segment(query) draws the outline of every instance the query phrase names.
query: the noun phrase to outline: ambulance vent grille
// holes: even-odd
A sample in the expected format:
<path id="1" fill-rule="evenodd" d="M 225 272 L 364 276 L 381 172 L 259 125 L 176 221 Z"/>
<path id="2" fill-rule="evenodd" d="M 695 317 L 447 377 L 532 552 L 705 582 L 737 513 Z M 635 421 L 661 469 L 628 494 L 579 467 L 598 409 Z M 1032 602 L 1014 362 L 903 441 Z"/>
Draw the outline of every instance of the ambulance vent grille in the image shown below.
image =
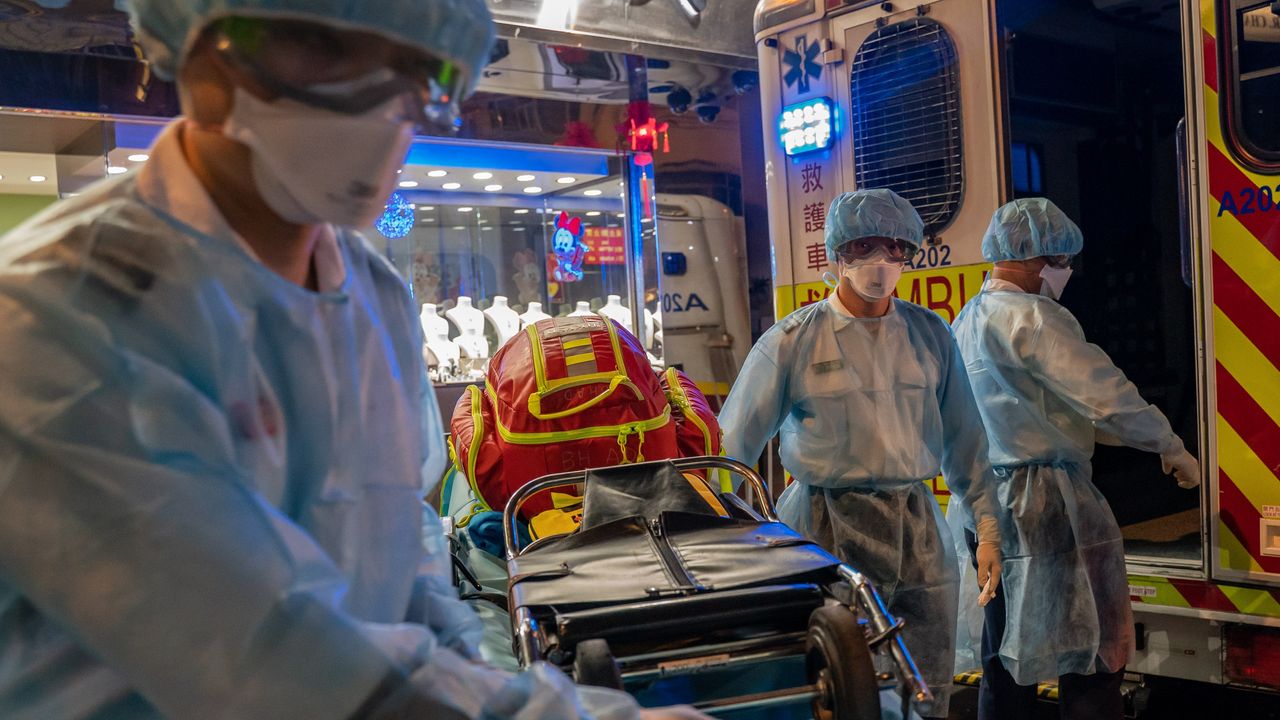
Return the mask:
<path id="1" fill-rule="evenodd" d="M 856 185 L 860 188 L 890 188 L 911 202 L 924 220 L 927 235 L 936 234 L 950 224 L 960 207 L 963 191 L 961 116 L 956 48 L 946 30 L 934 20 L 920 17 L 878 28 L 859 48 L 851 66 L 851 119 Z"/>

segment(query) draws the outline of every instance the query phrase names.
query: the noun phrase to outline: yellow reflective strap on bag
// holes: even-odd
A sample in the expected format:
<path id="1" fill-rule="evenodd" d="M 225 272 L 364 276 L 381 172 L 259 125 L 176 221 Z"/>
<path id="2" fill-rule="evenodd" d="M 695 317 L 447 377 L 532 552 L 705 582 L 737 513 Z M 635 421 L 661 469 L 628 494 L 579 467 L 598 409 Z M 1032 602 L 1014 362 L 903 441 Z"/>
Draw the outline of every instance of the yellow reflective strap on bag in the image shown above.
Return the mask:
<path id="1" fill-rule="evenodd" d="M 727 519 L 730 516 L 719 498 L 704 479 L 696 475 L 685 473 L 682 475 L 690 485 L 716 514 Z"/>

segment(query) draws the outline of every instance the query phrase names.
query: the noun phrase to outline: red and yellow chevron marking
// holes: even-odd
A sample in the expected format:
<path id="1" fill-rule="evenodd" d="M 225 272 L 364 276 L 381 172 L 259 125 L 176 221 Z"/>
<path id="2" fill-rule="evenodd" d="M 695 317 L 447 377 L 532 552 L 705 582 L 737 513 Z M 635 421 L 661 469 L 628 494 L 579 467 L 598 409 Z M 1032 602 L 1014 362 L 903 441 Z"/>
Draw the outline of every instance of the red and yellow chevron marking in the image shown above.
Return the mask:
<path id="1" fill-rule="evenodd" d="M 1210 611 L 1280 619 L 1280 588 L 1265 589 L 1215 583 L 1199 580 L 1130 575 L 1129 580 L 1131 601 L 1143 605 Z"/>
<path id="2" fill-rule="evenodd" d="M 1266 506 L 1280 506 L 1280 209 L 1273 201 L 1280 198 L 1280 177 L 1252 173 L 1233 158 L 1224 139 L 1220 113 L 1215 1 L 1202 0 L 1205 124 L 1213 306 L 1212 317 L 1216 389 L 1219 478 L 1218 564 L 1221 568 L 1248 574 L 1280 573 L 1280 558 L 1263 556 L 1260 551 L 1260 522 Z M 1270 592 L 1171 579 L 1157 586 L 1161 594 L 1137 601 L 1244 613 L 1236 599 L 1266 615 L 1280 616 L 1278 597 Z M 1236 198 L 1255 197 L 1258 208 L 1233 208 Z"/>

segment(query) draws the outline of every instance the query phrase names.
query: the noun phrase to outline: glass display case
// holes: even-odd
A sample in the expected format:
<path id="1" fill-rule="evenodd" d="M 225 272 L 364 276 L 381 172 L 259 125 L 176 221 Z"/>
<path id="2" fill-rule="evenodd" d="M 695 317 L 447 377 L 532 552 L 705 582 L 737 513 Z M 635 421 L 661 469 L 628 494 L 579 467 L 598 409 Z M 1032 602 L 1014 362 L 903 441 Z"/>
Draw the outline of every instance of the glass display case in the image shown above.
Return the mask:
<path id="1" fill-rule="evenodd" d="M 387 212 L 371 234 L 412 287 L 419 309 L 425 340 L 424 355 L 436 383 L 474 382 L 483 378 L 488 362 L 501 346 L 530 323 L 546 317 L 601 313 L 636 333 L 661 363 L 651 319 L 657 307 L 646 312 L 639 300 L 646 297 L 646 276 L 657 278 L 644 259 L 658 256 L 652 240 L 651 180 L 630 156 L 600 151 L 424 138 L 416 142 Z"/>

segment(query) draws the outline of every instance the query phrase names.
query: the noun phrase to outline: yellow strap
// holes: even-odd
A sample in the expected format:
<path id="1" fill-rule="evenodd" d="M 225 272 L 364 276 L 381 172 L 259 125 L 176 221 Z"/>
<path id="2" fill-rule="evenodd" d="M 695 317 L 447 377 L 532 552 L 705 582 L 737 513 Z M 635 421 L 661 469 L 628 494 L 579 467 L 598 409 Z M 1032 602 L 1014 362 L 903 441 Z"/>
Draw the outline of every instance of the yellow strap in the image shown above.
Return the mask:
<path id="1" fill-rule="evenodd" d="M 565 361 L 567 366 L 577 365 L 595 360 L 594 354 L 588 353 L 574 356 L 566 356 Z"/>
<path id="2" fill-rule="evenodd" d="M 696 475 L 684 474 L 683 476 L 690 485 L 708 505 L 712 509 L 721 517 L 729 517 L 729 514 L 719 499 L 704 479 Z"/>
<path id="3" fill-rule="evenodd" d="M 565 350 L 569 350 L 577 348 L 590 346 L 593 343 L 589 337 L 587 338 L 582 338 L 568 341 L 563 343 L 563 347 Z"/>
<path id="4" fill-rule="evenodd" d="M 473 428 L 473 432 L 467 458 L 466 477 L 478 504 L 479 512 L 491 510 L 475 482 L 476 473 L 475 471 L 479 449 L 484 437 L 484 426 L 482 408 L 482 398 L 480 389 L 474 385 L 468 385 L 467 390 L 470 400 Z"/>
<path id="5" fill-rule="evenodd" d="M 639 401 L 645 400 L 640 391 L 626 376 L 619 374 L 614 376 L 605 390 L 590 400 L 580 405 L 557 412 L 546 413 L 542 412 L 541 403 L 544 393 L 540 392 L 530 395 L 528 399 L 528 409 L 531 415 L 541 420 L 551 420 L 565 418 L 585 411 L 599 404 L 610 397 L 619 387 L 625 387 L 631 390 Z M 545 394 L 558 391 L 552 390 Z"/>
<path id="6" fill-rule="evenodd" d="M 670 423 L 671 409 L 665 405 L 661 414 L 649 419 L 623 425 L 594 426 L 573 430 L 565 430 L 550 432 L 520 433 L 512 431 L 503 424 L 498 414 L 499 402 L 495 392 L 491 386 L 486 385 L 485 391 L 490 405 L 494 410 L 495 427 L 505 443 L 527 445 L 540 445 L 555 442 L 566 442 L 594 438 L 603 438 L 617 435 L 623 428 L 633 426 L 652 432 Z"/>

